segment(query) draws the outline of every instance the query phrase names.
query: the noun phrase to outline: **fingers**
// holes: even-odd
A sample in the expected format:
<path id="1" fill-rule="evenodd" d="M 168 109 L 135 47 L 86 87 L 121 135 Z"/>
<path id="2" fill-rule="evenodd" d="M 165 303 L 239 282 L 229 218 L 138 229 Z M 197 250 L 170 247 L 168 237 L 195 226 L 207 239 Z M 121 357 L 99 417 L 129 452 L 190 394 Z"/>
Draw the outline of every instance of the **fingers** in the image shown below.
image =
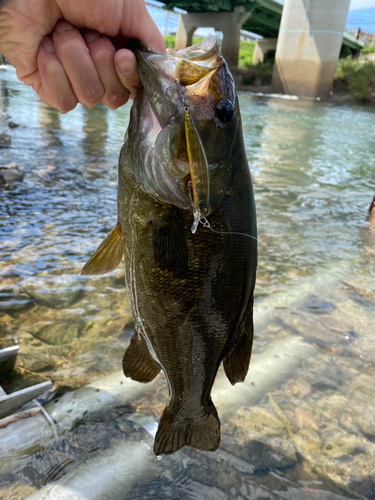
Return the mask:
<path id="1" fill-rule="evenodd" d="M 107 37 L 101 35 L 98 31 L 92 30 L 83 30 L 82 35 L 88 48 L 90 56 L 93 62 L 104 89 L 104 93 L 101 102 L 112 109 L 116 109 L 124 104 L 128 101 L 131 90 L 127 90 L 120 80 L 116 72 L 114 65 L 115 48 L 111 42 Z"/>
<path id="2" fill-rule="evenodd" d="M 140 84 L 140 80 L 137 71 L 137 64 L 135 56 L 130 50 L 124 49 L 119 49 L 115 54 L 114 58 L 114 62 L 117 74 L 123 86 L 128 90 L 129 94 L 133 96 L 137 93 L 138 88 Z"/>
<path id="3" fill-rule="evenodd" d="M 64 68 L 78 102 L 85 104 L 89 109 L 102 100 L 105 92 L 87 46 L 79 31 L 66 21 L 60 20 L 56 25 L 52 35 L 55 50 L 58 58 Z"/>
<path id="4" fill-rule="evenodd" d="M 55 52 L 54 46 L 51 36 L 46 36 L 42 41 L 37 56 L 37 65 L 39 69 L 40 80 L 33 85 L 34 90 L 38 93 L 39 97 L 49 105 L 62 113 L 66 113 L 75 108 L 77 104 L 77 100 L 65 71 Z"/>

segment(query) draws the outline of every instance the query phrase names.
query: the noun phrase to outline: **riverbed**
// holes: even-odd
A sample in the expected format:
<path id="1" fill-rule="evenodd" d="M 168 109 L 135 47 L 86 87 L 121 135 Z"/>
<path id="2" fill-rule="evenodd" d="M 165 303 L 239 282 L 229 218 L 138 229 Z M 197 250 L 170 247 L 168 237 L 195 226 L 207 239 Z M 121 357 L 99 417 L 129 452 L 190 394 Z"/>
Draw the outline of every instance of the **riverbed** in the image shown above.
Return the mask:
<path id="1" fill-rule="evenodd" d="M 254 360 L 280 345 L 297 340 L 312 348 L 315 355 L 301 356 L 290 378 L 278 382 L 253 405 L 246 401 L 222 419 L 222 443 L 217 453 L 206 453 L 186 448 L 160 460 L 150 455 L 148 465 L 135 482 L 123 477 L 121 490 L 108 488 L 108 500 L 149 499 L 229 500 L 281 499 L 375 499 L 375 232 L 367 223 L 368 209 L 375 190 L 375 110 L 359 105 L 337 105 L 241 92 L 239 96 L 246 150 L 254 184 L 258 220 L 259 258 L 255 300 L 255 321 Z M 0 349 L 16 344 L 20 349 L 13 378 L 1 384 L 8 393 L 50 379 L 55 387 L 41 402 L 57 401 L 66 394 L 121 370 L 121 359 L 133 333 L 134 326 L 124 280 L 123 264 L 114 272 L 101 277 L 80 277 L 81 268 L 116 222 L 117 161 L 129 117 L 130 104 L 114 112 L 98 104 L 91 112 L 82 106 L 63 116 L 40 101 L 31 89 L 17 82 L 13 68 L 3 66 L 0 70 L 0 166 L 16 161 L 24 179 L 0 187 Z M 85 466 L 103 461 L 122 440 L 153 446 L 149 427 L 142 424 L 142 418 L 157 421 L 169 396 L 163 375 L 159 375 L 151 390 L 147 387 L 133 402 L 84 419 L 62 436 L 46 438 L 39 450 L 2 469 L 0 456 L 0 500 L 21 500 L 47 486 L 57 484 Z M 251 384 L 251 364 L 248 379 Z"/>

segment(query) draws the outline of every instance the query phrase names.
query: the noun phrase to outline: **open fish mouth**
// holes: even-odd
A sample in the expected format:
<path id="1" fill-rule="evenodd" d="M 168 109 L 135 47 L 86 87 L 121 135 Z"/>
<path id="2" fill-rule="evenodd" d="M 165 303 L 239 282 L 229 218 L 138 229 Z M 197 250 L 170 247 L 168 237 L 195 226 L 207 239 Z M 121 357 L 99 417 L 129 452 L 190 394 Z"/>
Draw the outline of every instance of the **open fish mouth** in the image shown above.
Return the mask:
<path id="1" fill-rule="evenodd" d="M 137 116 L 138 122 L 139 140 L 144 150 L 145 162 L 137 168 L 135 174 L 141 188 L 160 201 L 172 204 L 192 211 L 196 219 L 210 215 L 219 203 L 227 191 L 231 175 L 230 161 L 221 152 L 220 135 L 229 135 L 235 141 L 237 124 L 233 117 L 237 113 L 236 98 L 233 79 L 219 50 L 220 42 L 216 36 L 210 36 L 195 46 L 180 50 L 169 49 L 167 54 L 155 52 L 135 41 L 131 47 L 137 57 L 138 69 L 142 85 L 134 102 L 132 113 Z M 225 150 L 231 152 L 231 148 L 227 148 L 228 136 L 225 141 Z"/>

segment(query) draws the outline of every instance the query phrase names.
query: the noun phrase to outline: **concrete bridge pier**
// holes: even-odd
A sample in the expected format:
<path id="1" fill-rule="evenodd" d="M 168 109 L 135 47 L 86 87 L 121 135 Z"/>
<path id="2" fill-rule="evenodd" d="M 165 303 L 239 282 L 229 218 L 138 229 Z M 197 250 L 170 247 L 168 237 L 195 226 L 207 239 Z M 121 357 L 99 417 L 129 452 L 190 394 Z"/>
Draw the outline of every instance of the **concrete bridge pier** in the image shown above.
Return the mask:
<path id="1" fill-rule="evenodd" d="M 331 88 L 343 38 L 343 33 L 345 26 L 350 0 L 285 0 L 281 21 L 276 53 L 272 84 L 274 92 L 313 98 L 319 97 L 323 99 L 327 98 Z"/>
<path id="2" fill-rule="evenodd" d="M 275 52 L 277 44 L 277 38 L 263 38 L 256 41 L 252 62 L 253 64 L 262 63 L 266 63 L 267 55 L 271 52 Z"/>
<path id="3" fill-rule="evenodd" d="M 243 6 L 236 6 L 233 12 L 227 13 L 196 13 L 180 14 L 178 27 L 176 35 L 175 48 L 179 50 L 188 46 L 192 45 L 192 41 L 193 35 L 196 29 L 202 27 L 212 27 L 223 33 L 223 38 L 221 51 L 228 64 L 231 69 L 236 69 L 238 66 L 238 57 L 240 34 L 241 27 L 249 17 L 250 13 L 245 11 Z"/>

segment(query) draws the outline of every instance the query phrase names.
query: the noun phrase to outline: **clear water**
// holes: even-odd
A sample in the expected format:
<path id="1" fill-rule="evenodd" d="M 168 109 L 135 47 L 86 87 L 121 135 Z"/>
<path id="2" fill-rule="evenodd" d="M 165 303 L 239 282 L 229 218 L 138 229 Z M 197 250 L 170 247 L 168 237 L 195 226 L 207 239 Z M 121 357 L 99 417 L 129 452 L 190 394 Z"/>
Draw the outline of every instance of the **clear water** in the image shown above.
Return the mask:
<path id="1" fill-rule="evenodd" d="M 256 294 L 254 360 L 270 347 L 297 338 L 314 347 L 314 355 L 299 359 L 296 368 L 253 406 L 244 401 L 241 408 L 223 420 L 223 444 L 215 454 L 185 449 L 169 457 L 138 456 L 131 447 L 116 455 L 118 443 L 152 446 L 152 438 L 140 420 L 158 417 L 167 399 L 167 390 L 162 376 L 131 403 L 83 420 L 57 440 L 46 435 L 41 448 L 0 470 L 0 499 L 19 500 L 47 485 L 73 480 L 72 485 L 84 484 L 91 470 L 105 487 L 100 497 L 87 488 L 87 498 L 130 499 L 300 499 L 375 498 L 375 283 L 374 278 L 375 236 L 365 220 L 375 188 L 375 112 L 363 106 L 336 106 L 255 96 L 243 93 L 240 97 L 247 153 L 254 183 L 259 225 L 260 255 Z M 53 398 L 121 369 L 121 358 L 131 336 L 133 325 L 121 268 L 108 276 L 88 279 L 79 276 L 80 269 L 116 221 L 117 160 L 129 116 L 129 107 L 113 112 L 99 105 L 91 112 L 80 106 L 64 117 L 40 102 L 31 90 L 17 82 L 12 68 L 0 69 L 0 133 L 11 136 L 10 146 L 0 149 L 0 166 L 15 160 L 25 179 L 0 189 L 0 348 L 18 344 L 20 349 L 14 376 L 1 384 L 8 393 L 48 379 L 54 383 Z M 112 461 L 119 463 L 127 452 L 137 465 L 135 474 L 108 473 L 106 466 Z M 9 129 L 9 121 L 20 125 Z"/>

